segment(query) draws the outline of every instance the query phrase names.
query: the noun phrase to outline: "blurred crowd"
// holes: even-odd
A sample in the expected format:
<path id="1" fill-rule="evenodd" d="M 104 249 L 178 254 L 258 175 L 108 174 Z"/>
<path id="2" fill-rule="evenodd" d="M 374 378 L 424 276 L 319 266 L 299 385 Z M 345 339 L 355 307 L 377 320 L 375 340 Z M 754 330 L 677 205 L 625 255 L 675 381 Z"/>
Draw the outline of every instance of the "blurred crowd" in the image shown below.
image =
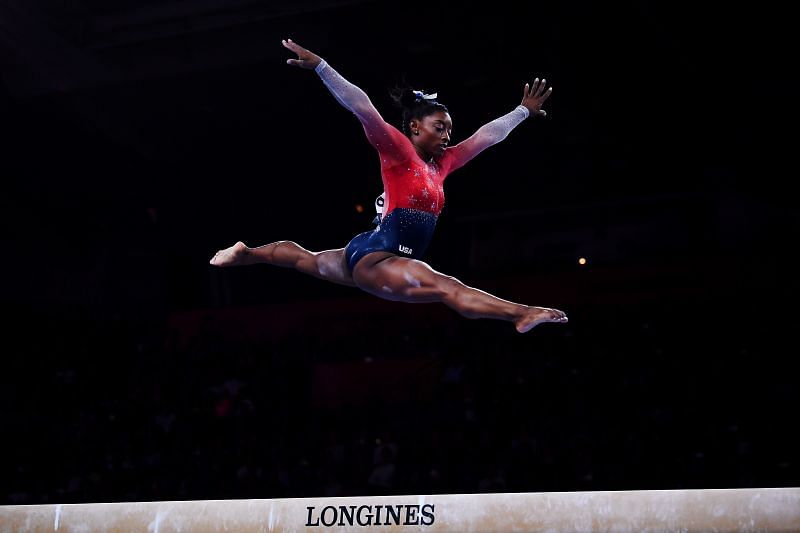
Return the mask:
<path id="1" fill-rule="evenodd" d="M 770 324 L 756 321 L 734 327 L 708 315 L 691 317 L 682 306 L 661 304 L 589 305 L 570 310 L 569 326 L 543 325 L 522 336 L 506 322 L 466 320 L 443 307 L 390 304 L 380 312 L 341 314 L 334 329 L 310 319 L 276 334 L 270 332 L 270 312 L 280 319 L 280 305 L 262 317 L 264 334 L 245 334 L 222 318 L 223 310 L 200 311 L 184 321 L 98 317 L 74 312 L 68 318 L 21 310 L 15 314 L 2 379 L 4 449 L 0 479 L 0 504 L 12 504 L 488 492 L 718 488 L 797 485 L 800 480 L 791 417 L 799 396 L 783 347 L 770 334 Z M 328 304 L 317 312 L 337 314 L 335 301 Z"/>

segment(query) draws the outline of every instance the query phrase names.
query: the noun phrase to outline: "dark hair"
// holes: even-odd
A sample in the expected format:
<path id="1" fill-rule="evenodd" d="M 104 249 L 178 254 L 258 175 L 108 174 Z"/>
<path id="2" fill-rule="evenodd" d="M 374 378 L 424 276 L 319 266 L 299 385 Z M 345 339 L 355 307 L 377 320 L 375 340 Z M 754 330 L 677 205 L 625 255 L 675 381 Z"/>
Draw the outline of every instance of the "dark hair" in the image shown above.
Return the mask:
<path id="1" fill-rule="evenodd" d="M 422 91 L 416 91 L 406 85 L 402 87 L 397 87 L 389 94 L 396 105 L 402 109 L 402 130 L 405 135 L 409 136 L 408 124 L 413 119 L 421 119 L 436 112 L 448 112 L 447 107 L 434 99 Z"/>

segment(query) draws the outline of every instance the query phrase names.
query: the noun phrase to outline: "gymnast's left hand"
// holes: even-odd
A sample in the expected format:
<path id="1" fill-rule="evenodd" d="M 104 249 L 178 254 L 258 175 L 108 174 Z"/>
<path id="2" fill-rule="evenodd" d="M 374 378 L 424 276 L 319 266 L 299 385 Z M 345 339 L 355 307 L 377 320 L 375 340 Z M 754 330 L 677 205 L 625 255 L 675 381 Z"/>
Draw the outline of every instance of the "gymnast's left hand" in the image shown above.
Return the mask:
<path id="1" fill-rule="evenodd" d="M 306 69 L 315 69 L 320 64 L 322 60 L 319 56 L 297 44 L 290 39 L 282 40 L 283 46 L 288 49 L 297 54 L 298 58 L 296 59 L 288 59 L 286 63 Z"/>
<path id="2" fill-rule="evenodd" d="M 531 116 L 546 116 L 546 112 L 540 109 L 552 92 L 552 87 L 546 89 L 546 80 L 542 79 L 536 78 L 532 84 L 525 84 L 523 97 L 521 105 L 527 108 Z"/>

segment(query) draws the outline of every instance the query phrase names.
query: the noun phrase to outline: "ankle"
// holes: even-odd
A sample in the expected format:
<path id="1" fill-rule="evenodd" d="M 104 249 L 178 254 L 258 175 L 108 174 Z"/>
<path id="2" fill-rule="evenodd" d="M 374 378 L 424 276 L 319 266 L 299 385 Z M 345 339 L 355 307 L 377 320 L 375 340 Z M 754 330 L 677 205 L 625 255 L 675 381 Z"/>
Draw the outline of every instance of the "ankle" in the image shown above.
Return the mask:
<path id="1" fill-rule="evenodd" d="M 513 322 L 517 322 L 526 318 L 530 311 L 531 307 L 523 304 L 518 304 L 514 311 L 511 319 Z"/>

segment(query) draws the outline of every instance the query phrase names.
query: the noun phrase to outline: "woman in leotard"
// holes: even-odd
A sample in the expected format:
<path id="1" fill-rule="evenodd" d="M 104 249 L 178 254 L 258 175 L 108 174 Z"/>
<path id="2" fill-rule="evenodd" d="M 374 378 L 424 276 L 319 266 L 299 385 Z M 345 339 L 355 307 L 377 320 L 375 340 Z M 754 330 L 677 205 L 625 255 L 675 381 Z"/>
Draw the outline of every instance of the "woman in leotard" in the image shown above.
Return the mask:
<path id="1" fill-rule="evenodd" d="M 434 231 L 437 218 L 444 205 L 443 183 L 448 174 L 461 167 L 485 149 L 503 140 L 513 128 L 530 116 L 545 116 L 541 106 L 551 93 L 544 79 L 525 85 L 522 102 L 513 111 L 484 125 L 465 141 L 450 147 L 452 120 L 446 107 L 436 101 L 435 96 L 416 91 L 404 91 L 396 97 L 403 108 L 402 132 L 385 122 L 366 94 L 359 88 L 346 80 L 323 59 L 289 39 L 282 45 L 297 55 L 297 59 L 288 59 L 287 64 L 306 69 L 313 69 L 339 103 L 353 113 L 363 125 L 368 139 L 379 154 L 385 198 L 381 219 L 375 229 L 357 236 L 344 248 L 313 253 L 290 241 L 280 241 L 253 248 L 239 242 L 229 248 L 218 251 L 209 263 L 219 267 L 263 263 L 291 268 L 339 284 L 356 287 L 383 299 L 415 303 L 441 302 L 468 318 L 487 318 L 511 321 L 521 334 L 544 322 L 567 323 L 566 313 L 556 309 L 513 303 L 464 284 L 455 278 L 438 272 L 421 260 Z"/>

